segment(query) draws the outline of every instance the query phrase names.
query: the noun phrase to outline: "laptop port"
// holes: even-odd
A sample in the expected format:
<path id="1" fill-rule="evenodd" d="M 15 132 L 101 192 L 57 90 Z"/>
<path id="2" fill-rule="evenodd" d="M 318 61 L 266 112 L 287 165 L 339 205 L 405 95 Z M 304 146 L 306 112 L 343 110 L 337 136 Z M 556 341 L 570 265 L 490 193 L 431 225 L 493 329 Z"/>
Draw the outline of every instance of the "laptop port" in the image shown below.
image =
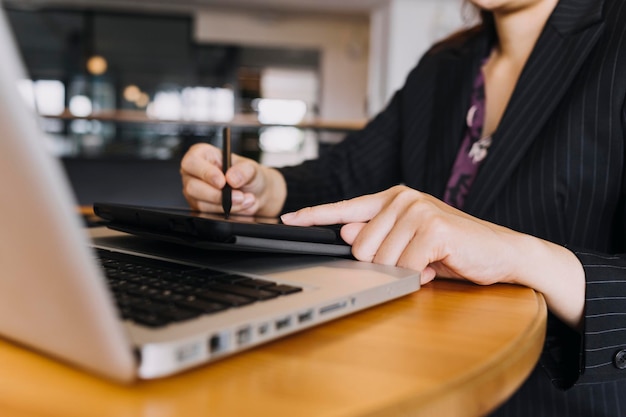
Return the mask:
<path id="1" fill-rule="evenodd" d="M 313 311 L 311 310 L 307 310 L 309 311 L 303 312 L 298 314 L 298 322 L 301 323 L 305 323 L 311 321 L 313 318 Z"/>
<path id="2" fill-rule="evenodd" d="M 225 351 L 227 348 L 227 335 L 223 333 L 221 334 L 216 334 L 212 336 L 209 340 L 209 349 L 211 354 L 219 353 Z"/>
<path id="3" fill-rule="evenodd" d="M 319 314 L 321 315 L 330 313 L 344 308 L 348 305 L 346 301 L 341 301 L 343 302 L 339 302 L 328 305 L 320 308 L 319 310 Z"/>
<path id="4" fill-rule="evenodd" d="M 281 330 L 286 328 L 290 326 L 291 322 L 291 317 L 285 317 L 285 318 L 278 320 L 275 323 L 276 330 Z"/>
<path id="5" fill-rule="evenodd" d="M 244 345 L 250 343 L 252 336 L 252 332 L 250 327 L 246 327 L 239 329 L 236 334 L 236 338 L 238 346 Z"/>
<path id="6" fill-rule="evenodd" d="M 270 324 L 268 323 L 264 323 L 258 326 L 258 335 L 260 336 L 264 336 L 268 334 L 270 330 Z"/>

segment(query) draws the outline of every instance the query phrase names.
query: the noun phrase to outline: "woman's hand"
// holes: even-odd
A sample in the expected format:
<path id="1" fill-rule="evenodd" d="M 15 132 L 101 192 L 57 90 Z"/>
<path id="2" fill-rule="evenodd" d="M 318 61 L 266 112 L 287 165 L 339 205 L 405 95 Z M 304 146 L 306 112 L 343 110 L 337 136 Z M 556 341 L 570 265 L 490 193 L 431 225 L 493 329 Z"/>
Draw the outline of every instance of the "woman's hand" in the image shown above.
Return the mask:
<path id="1" fill-rule="evenodd" d="M 286 187 L 284 179 L 277 170 L 263 166 L 252 160 L 235 154 L 232 155 L 232 165 L 225 175 L 222 171 L 222 157 L 221 150 L 209 144 L 197 144 L 192 146 L 182 159 L 180 172 L 182 177 L 183 187 L 183 194 L 190 206 L 194 209 L 207 212 L 222 212 L 221 197 L 221 191 L 227 182 L 232 188 L 232 204 L 231 213 L 274 217 L 278 215 L 284 203 L 286 195 Z"/>
<path id="2" fill-rule="evenodd" d="M 359 260 L 389 265 L 395 265 L 420 271 L 423 285 L 437 276 L 466 279 L 482 285 L 503 282 L 526 285 L 543 293 L 550 309 L 572 327 L 577 327 L 582 317 L 585 284 L 582 266 L 576 257 L 563 247 L 473 217 L 431 196 L 404 186 L 397 186 L 382 192 L 336 203 L 307 208 L 282 216 L 283 223 L 296 225 L 344 224 L 341 230 L 341 237 L 352 246 L 353 255 Z"/>

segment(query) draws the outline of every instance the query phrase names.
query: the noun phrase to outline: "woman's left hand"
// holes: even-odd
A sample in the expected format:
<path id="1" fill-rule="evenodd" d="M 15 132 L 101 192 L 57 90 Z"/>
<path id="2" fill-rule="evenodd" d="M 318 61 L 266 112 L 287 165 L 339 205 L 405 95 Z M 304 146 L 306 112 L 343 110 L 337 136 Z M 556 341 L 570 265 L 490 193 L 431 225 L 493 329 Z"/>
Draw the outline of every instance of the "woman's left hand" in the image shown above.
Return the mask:
<path id="1" fill-rule="evenodd" d="M 340 202 L 305 208 L 282 216 L 284 224 L 308 226 L 314 225 L 342 224 L 341 237 L 352 246 L 352 254 L 359 260 L 414 269 L 421 272 L 421 283 L 426 284 L 437 276 L 466 279 L 481 285 L 504 282 L 526 285 L 544 293 L 549 307 L 573 327 L 577 326 L 582 316 L 584 301 L 584 273 L 578 259 L 567 249 L 532 236 L 520 233 L 469 215 L 429 195 L 404 186 L 396 186 L 385 191 Z"/>
<path id="2" fill-rule="evenodd" d="M 353 255 L 359 260 L 388 265 L 394 265 L 422 271 L 422 283 L 432 280 L 436 275 L 453 278 L 465 278 L 481 284 L 490 284 L 497 281 L 508 280 L 514 276 L 516 259 L 519 255 L 509 241 L 513 232 L 496 225 L 475 218 L 429 195 L 404 186 L 396 186 L 385 191 L 340 202 L 306 208 L 282 217 L 283 223 L 296 225 L 344 224 L 341 230 L 341 236 L 352 248 Z"/>

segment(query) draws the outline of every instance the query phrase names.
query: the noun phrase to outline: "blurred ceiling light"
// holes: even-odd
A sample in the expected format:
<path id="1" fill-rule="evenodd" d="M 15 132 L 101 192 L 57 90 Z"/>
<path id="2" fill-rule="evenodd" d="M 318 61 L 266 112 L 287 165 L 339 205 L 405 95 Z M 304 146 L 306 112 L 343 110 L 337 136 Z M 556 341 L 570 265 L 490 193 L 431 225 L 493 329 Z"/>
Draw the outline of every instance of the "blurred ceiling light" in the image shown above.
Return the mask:
<path id="1" fill-rule="evenodd" d="M 94 55 L 89 58 L 86 65 L 88 72 L 93 75 L 98 76 L 103 74 L 107 71 L 108 65 L 107 60 L 103 57 L 98 55 Z"/>
<path id="2" fill-rule="evenodd" d="M 212 108 L 211 110 L 212 120 L 219 122 L 230 122 L 235 116 L 235 99 L 233 90 L 229 88 L 214 88 L 212 91 Z"/>
<path id="3" fill-rule="evenodd" d="M 125 88 L 123 92 L 123 96 L 126 101 L 133 102 L 137 102 L 140 98 L 142 93 L 138 86 L 134 85 L 131 84 L 126 87 Z"/>
<path id="4" fill-rule="evenodd" d="M 86 96 L 82 95 L 76 95 L 70 99 L 69 104 L 69 109 L 72 114 L 77 117 L 85 117 L 89 116 L 92 112 L 92 103 L 90 98 Z"/>
<path id="5" fill-rule="evenodd" d="M 146 93 L 140 93 L 139 97 L 135 100 L 136 107 L 143 108 L 147 107 L 150 102 L 150 98 L 148 94 Z"/>
<path id="6" fill-rule="evenodd" d="M 147 111 L 148 116 L 155 119 L 166 120 L 180 120 L 182 113 L 182 101 L 181 94 L 175 91 L 160 91 L 155 94 L 154 99 L 148 106 Z"/>
<path id="7" fill-rule="evenodd" d="M 261 123 L 266 124 L 295 125 L 301 122 L 306 114 L 307 110 L 307 106 L 305 102 L 301 100 L 271 99 L 256 99 L 258 100 L 254 103 L 258 109 L 258 118 Z"/>
<path id="8" fill-rule="evenodd" d="M 183 118 L 187 120 L 204 121 L 210 121 L 212 109 L 212 89 L 207 87 L 187 87 L 182 90 L 182 98 L 184 111 L 183 112 Z"/>
<path id="9" fill-rule="evenodd" d="M 39 80 L 34 83 L 34 90 L 36 106 L 39 113 L 43 115 L 53 116 L 62 114 L 65 109 L 65 88 L 63 82 L 56 80 Z"/>

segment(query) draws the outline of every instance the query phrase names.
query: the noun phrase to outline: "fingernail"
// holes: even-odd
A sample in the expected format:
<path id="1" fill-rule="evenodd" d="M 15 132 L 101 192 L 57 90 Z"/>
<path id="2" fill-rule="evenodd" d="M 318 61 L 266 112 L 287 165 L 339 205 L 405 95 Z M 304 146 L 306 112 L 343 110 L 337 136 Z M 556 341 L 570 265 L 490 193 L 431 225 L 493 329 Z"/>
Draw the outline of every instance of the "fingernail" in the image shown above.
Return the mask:
<path id="1" fill-rule="evenodd" d="M 245 204 L 245 199 L 243 195 L 239 192 L 233 192 L 232 195 L 232 202 L 236 204 Z"/>
<path id="2" fill-rule="evenodd" d="M 250 195 L 245 195 L 242 202 L 242 208 L 248 208 L 252 206 L 254 204 L 255 200 L 254 196 Z"/>
<path id="3" fill-rule="evenodd" d="M 286 213 L 281 216 L 280 217 L 283 222 L 286 223 L 290 220 L 294 218 L 295 217 L 295 213 L 293 212 L 289 212 L 291 213 Z"/>

